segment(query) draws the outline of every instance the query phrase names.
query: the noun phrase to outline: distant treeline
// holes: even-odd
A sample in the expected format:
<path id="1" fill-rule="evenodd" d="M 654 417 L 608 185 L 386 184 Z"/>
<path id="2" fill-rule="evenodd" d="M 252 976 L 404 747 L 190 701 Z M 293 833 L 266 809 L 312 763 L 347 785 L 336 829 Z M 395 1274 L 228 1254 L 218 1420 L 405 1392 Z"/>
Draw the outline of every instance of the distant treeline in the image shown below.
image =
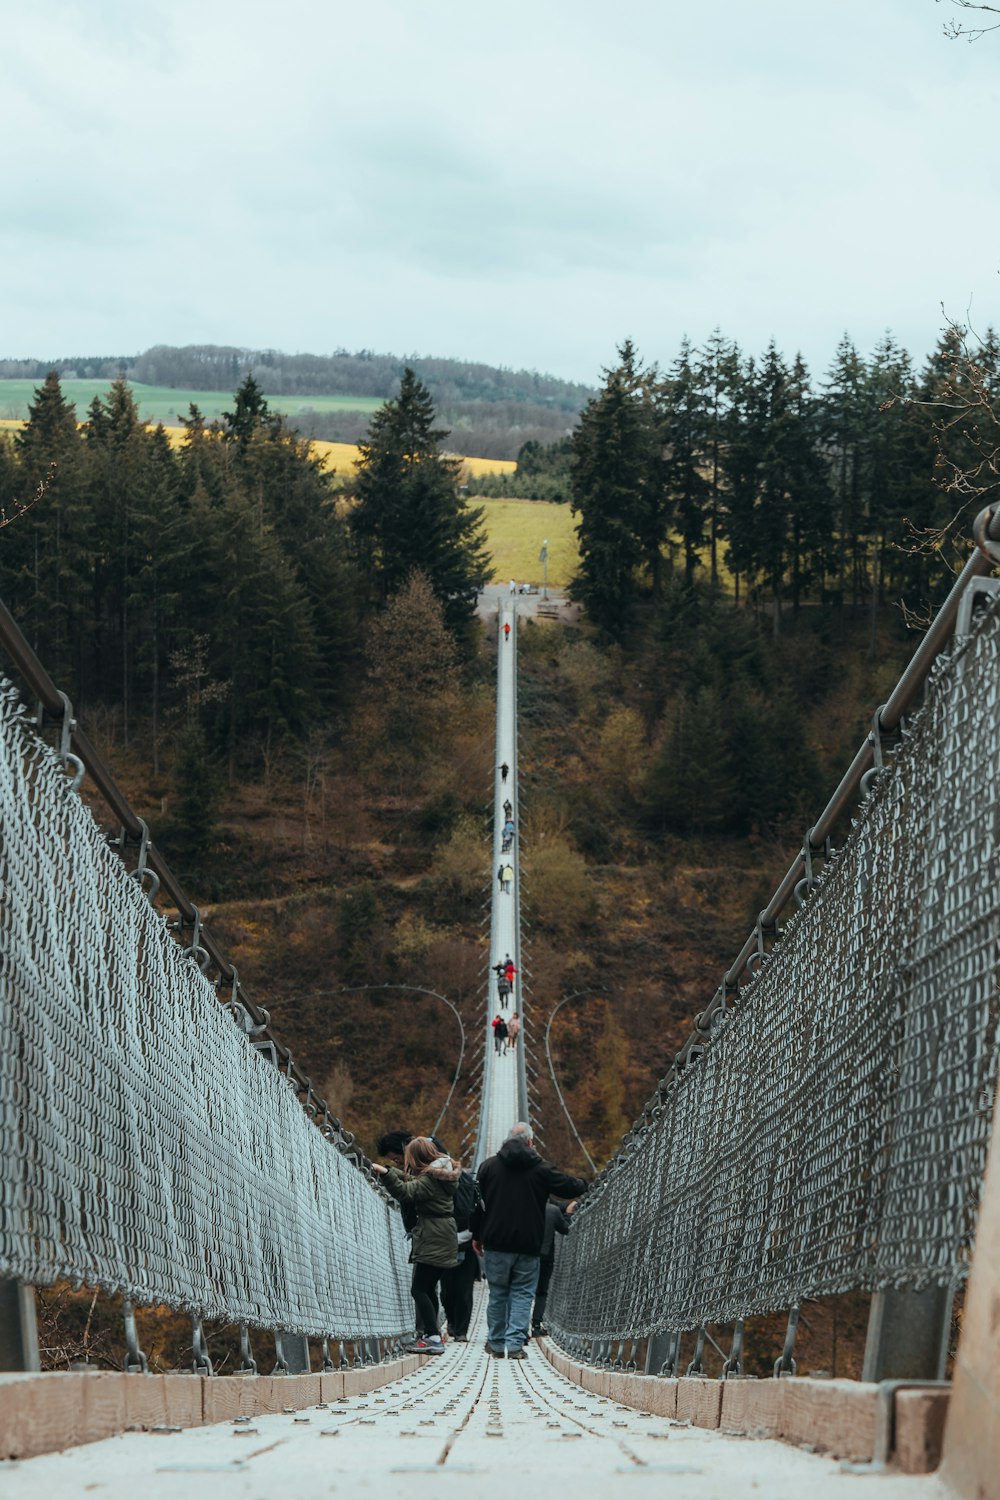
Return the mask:
<path id="1" fill-rule="evenodd" d="M 367 350 L 319 355 L 208 345 L 177 347 L 157 345 L 136 356 L 85 356 L 45 361 L 0 359 L 0 378 L 42 379 L 54 367 L 62 378 L 121 378 L 148 385 L 180 389 L 232 391 L 250 374 L 265 395 L 301 399 L 304 410 L 295 414 L 295 426 L 305 435 L 336 441 L 357 442 L 367 430 L 367 415 L 354 412 L 309 412 L 309 396 L 367 396 L 385 400 L 396 396 L 405 367 L 411 368 L 430 394 L 441 423 L 453 433 L 449 447 L 460 454 L 513 459 L 524 442 L 549 442 L 566 433 L 593 392 L 590 387 L 533 371 L 499 368 L 480 363 L 433 357 L 399 357 Z"/>
<path id="2" fill-rule="evenodd" d="M 446 444 L 448 450 L 459 455 L 501 460 L 515 460 L 526 443 L 541 448 L 563 439 L 577 418 L 562 411 L 511 401 L 485 401 L 442 404 L 438 409 L 441 425 L 448 433 Z M 351 411 L 311 412 L 306 404 L 288 418 L 292 425 L 305 436 L 334 442 L 357 443 L 363 439 L 370 419 L 369 413 Z"/>

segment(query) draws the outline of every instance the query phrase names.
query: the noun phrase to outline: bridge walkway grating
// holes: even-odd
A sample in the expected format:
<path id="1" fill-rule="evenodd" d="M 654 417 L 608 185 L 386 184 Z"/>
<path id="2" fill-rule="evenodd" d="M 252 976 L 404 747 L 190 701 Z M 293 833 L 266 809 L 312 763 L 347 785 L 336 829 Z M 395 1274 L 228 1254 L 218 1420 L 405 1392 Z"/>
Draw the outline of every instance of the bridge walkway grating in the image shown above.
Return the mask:
<path id="1" fill-rule="evenodd" d="M 509 1500 L 520 1486 L 533 1496 L 552 1486 L 578 1500 L 649 1494 L 683 1500 L 742 1500 L 759 1492 L 770 1500 L 943 1500 L 935 1476 L 845 1475 L 837 1462 L 774 1441 L 737 1438 L 644 1414 L 582 1390 L 553 1369 L 535 1344 L 524 1361 L 493 1360 L 484 1352 L 485 1296 L 479 1292 L 469 1344 L 454 1344 L 393 1385 L 320 1408 L 177 1432 L 137 1433 L 0 1467 L 0 1500 L 76 1500 L 91 1493 L 100 1500 L 131 1500 L 140 1485 L 143 1500 L 192 1500 L 211 1493 L 213 1500 L 283 1500 L 290 1494 L 353 1494 L 368 1500 L 432 1500 L 473 1489 L 478 1500 Z"/>

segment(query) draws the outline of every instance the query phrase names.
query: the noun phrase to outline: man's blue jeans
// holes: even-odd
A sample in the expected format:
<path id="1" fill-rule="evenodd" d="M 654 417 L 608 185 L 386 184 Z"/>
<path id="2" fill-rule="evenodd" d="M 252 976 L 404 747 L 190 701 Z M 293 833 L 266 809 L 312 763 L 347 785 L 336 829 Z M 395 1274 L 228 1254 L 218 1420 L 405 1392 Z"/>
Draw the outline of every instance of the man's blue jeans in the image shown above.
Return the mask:
<path id="1" fill-rule="evenodd" d="M 485 1248 L 484 1253 L 484 1267 L 489 1289 L 487 1316 L 489 1343 L 497 1350 L 504 1349 L 509 1352 L 521 1349 L 528 1338 L 531 1310 L 539 1273 L 540 1257 Z"/>

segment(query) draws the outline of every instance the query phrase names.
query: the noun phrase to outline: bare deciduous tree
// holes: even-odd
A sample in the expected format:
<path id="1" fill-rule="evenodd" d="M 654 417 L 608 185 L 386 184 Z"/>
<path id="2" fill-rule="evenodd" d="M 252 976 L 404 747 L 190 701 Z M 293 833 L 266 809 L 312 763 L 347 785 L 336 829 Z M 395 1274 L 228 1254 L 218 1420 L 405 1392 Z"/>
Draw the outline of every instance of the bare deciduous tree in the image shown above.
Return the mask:
<path id="1" fill-rule="evenodd" d="M 58 465 L 51 463 L 44 477 L 39 481 L 33 494 L 29 499 L 25 501 L 15 498 L 12 502 L 9 510 L 0 505 L 0 529 L 8 526 L 28 512 L 43 499 L 52 482 Z"/>
<path id="2" fill-rule="evenodd" d="M 984 3 L 979 0 L 948 0 L 949 3 L 962 10 L 988 13 L 999 18 L 994 21 L 985 21 L 975 25 L 966 25 L 957 20 L 947 22 L 944 27 L 945 35 L 952 39 L 964 38 L 970 42 L 977 40 L 987 33 L 1000 28 L 1000 6 Z M 938 4 L 943 0 L 937 0 Z"/>
<path id="3" fill-rule="evenodd" d="M 972 517 L 985 506 L 995 506 L 1000 489 L 1000 348 L 991 329 L 984 337 L 949 319 L 950 350 L 935 391 L 909 398 L 913 404 L 926 410 L 932 418 L 937 486 L 950 503 L 942 507 L 943 514 L 935 525 L 921 529 L 910 524 L 911 542 L 898 550 L 942 556 L 955 551 L 955 572 L 963 560 Z"/>

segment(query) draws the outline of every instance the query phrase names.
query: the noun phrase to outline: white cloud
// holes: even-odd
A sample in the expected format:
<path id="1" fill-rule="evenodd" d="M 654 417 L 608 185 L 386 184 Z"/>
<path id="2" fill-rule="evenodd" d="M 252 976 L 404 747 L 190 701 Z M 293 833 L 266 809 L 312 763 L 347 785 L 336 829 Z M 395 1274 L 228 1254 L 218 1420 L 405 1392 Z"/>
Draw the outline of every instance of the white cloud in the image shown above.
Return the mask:
<path id="1" fill-rule="evenodd" d="M 627 332 L 648 356 L 668 363 L 683 331 L 700 341 L 717 325 L 752 349 L 770 338 L 823 366 L 845 327 L 866 348 L 890 325 L 919 359 L 937 336 L 941 301 L 960 314 L 971 295 L 982 325 L 995 318 L 1000 221 L 993 143 L 1000 41 L 957 46 L 941 36 L 942 8 L 909 0 L 719 1 L 712 9 L 669 1 L 511 0 L 498 12 L 446 0 L 286 1 L 107 0 L 98 8 L 53 0 L 8 20 L 0 63 L 0 114 L 6 139 L 20 142 L 5 161 L 0 270 L 8 293 L 2 353 L 129 352 L 153 342 L 224 341 L 320 351 L 341 345 L 456 354 L 594 379 Z"/>

